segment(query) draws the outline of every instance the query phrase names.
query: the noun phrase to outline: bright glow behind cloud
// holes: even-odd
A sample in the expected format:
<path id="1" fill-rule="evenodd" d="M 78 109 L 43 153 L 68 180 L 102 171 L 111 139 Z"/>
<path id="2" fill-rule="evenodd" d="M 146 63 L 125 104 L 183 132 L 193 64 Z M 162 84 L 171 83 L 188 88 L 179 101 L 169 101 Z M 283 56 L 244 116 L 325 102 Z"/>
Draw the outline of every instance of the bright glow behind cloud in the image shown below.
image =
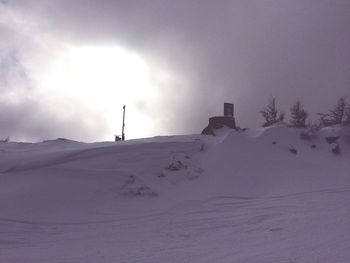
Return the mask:
<path id="1" fill-rule="evenodd" d="M 156 95 L 156 88 L 150 82 L 150 68 L 140 56 L 117 47 L 107 47 L 90 46 L 86 47 L 67 47 L 65 51 L 61 51 L 57 57 L 49 64 L 49 68 L 39 81 L 41 85 L 40 95 L 48 100 L 50 107 L 58 107 L 62 118 L 67 117 L 71 114 L 78 108 L 83 111 L 82 117 L 84 122 L 88 125 L 94 126 L 93 118 L 89 119 L 90 113 L 94 115 L 98 114 L 109 123 L 109 130 L 105 132 L 105 139 L 109 139 L 116 133 L 120 134 L 121 122 L 122 105 L 127 105 L 127 124 L 126 128 L 128 138 L 135 138 L 146 134 L 150 135 L 149 118 L 141 111 L 135 107 L 135 102 L 148 99 L 151 101 Z M 142 127 L 142 134 L 139 128 Z"/>
<path id="2" fill-rule="evenodd" d="M 121 46 L 117 40 L 92 42 L 74 41 L 64 35 L 54 33 L 46 22 L 31 14 L 6 7 L 0 10 L 0 36 L 6 36 L 6 41 L 0 44 L 0 58 L 2 70 L 0 81 L 2 94 L 0 112 L 0 122 L 2 126 L 0 137 L 9 136 L 14 140 L 35 141 L 60 137 L 86 141 L 113 140 L 113 135 L 121 134 L 122 116 L 122 106 L 126 105 L 126 139 L 168 134 L 175 122 L 176 112 L 173 106 L 183 100 L 189 85 L 169 68 L 148 54 L 135 48 Z"/>

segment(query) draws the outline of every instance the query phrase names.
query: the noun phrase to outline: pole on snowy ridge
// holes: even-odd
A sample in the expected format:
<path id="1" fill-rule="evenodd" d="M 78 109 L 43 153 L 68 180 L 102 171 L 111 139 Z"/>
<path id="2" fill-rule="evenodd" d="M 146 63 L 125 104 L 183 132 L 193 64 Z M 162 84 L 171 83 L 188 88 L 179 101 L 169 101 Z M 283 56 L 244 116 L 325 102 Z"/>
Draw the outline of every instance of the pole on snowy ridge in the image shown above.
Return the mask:
<path id="1" fill-rule="evenodd" d="M 122 141 L 126 140 L 125 139 L 124 126 L 125 128 L 125 110 L 126 106 L 124 104 L 123 109 L 123 117 L 122 132 Z"/>

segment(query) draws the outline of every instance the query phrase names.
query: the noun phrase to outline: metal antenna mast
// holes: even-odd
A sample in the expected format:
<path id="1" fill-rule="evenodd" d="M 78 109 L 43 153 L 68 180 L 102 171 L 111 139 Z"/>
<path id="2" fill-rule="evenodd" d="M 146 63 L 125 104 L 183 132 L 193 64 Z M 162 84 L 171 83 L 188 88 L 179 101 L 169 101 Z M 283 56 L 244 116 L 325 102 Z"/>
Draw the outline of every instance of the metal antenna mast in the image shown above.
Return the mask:
<path id="1" fill-rule="evenodd" d="M 126 106 L 124 104 L 123 109 L 123 117 L 122 132 L 122 141 L 126 140 L 125 139 L 124 126 L 125 128 L 125 110 Z"/>

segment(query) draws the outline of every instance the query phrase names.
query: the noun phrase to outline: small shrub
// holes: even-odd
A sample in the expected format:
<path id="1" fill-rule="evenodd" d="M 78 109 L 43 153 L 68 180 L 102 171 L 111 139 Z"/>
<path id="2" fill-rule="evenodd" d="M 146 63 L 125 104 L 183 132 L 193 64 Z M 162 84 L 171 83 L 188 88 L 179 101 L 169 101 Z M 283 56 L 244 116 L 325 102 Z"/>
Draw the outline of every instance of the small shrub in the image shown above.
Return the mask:
<path id="1" fill-rule="evenodd" d="M 291 118 L 290 122 L 292 126 L 292 127 L 296 127 L 300 128 L 301 127 L 305 128 L 306 126 L 306 120 L 308 116 L 308 114 L 304 109 L 300 101 L 297 101 L 291 108 Z"/>
<path id="2" fill-rule="evenodd" d="M 267 127 L 272 125 L 276 123 L 282 122 L 284 119 L 284 113 L 279 111 L 276 106 L 276 98 L 274 97 L 272 97 L 269 102 L 267 106 L 263 109 L 260 112 L 265 120 L 265 122 L 263 125 L 263 127 Z"/>
<path id="3" fill-rule="evenodd" d="M 329 110 L 329 113 L 323 114 L 319 114 L 320 116 L 321 122 L 323 122 L 324 126 L 334 125 L 338 124 L 342 124 L 345 121 L 348 104 L 346 100 L 346 97 L 343 96 L 338 99 L 337 103 L 332 110 Z"/>
<path id="4" fill-rule="evenodd" d="M 163 174 L 162 172 L 159 176 L 158 174 L 158 178 L 164 178 L 165 176 L 164 172 Z"/>

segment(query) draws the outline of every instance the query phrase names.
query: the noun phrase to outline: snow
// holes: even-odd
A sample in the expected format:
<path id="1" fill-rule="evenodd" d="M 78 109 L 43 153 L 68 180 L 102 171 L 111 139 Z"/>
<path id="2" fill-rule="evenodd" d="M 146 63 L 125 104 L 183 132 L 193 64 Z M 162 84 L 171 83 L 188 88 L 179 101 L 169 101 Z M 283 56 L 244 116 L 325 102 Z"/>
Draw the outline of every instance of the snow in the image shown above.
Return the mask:
<path id="1" fill-rule="evenodd" d="M 190 135 L 158 137 L 120 142 L 100 142 L 91 144 L 61 139 L 32 144 L 9 142 L 0 144 L 0 262 L 13 263 L 42 263 L 167 262 L 297 262 L 350 262 L 350 209 L 348 205 L 350 201 L 350 131 L 343 127 L 326 128 L 311 137 L 303 138 L 299 135 L 305 130 L 278 126 L 240 132 L 224 129 L 217 132 L 218 136 Z M 329 144 L 326 140 L 328 136 L 339 137 L 337 142 Z M 342 152 L 337 155 L 331 151 L 338 143 Z"/>

